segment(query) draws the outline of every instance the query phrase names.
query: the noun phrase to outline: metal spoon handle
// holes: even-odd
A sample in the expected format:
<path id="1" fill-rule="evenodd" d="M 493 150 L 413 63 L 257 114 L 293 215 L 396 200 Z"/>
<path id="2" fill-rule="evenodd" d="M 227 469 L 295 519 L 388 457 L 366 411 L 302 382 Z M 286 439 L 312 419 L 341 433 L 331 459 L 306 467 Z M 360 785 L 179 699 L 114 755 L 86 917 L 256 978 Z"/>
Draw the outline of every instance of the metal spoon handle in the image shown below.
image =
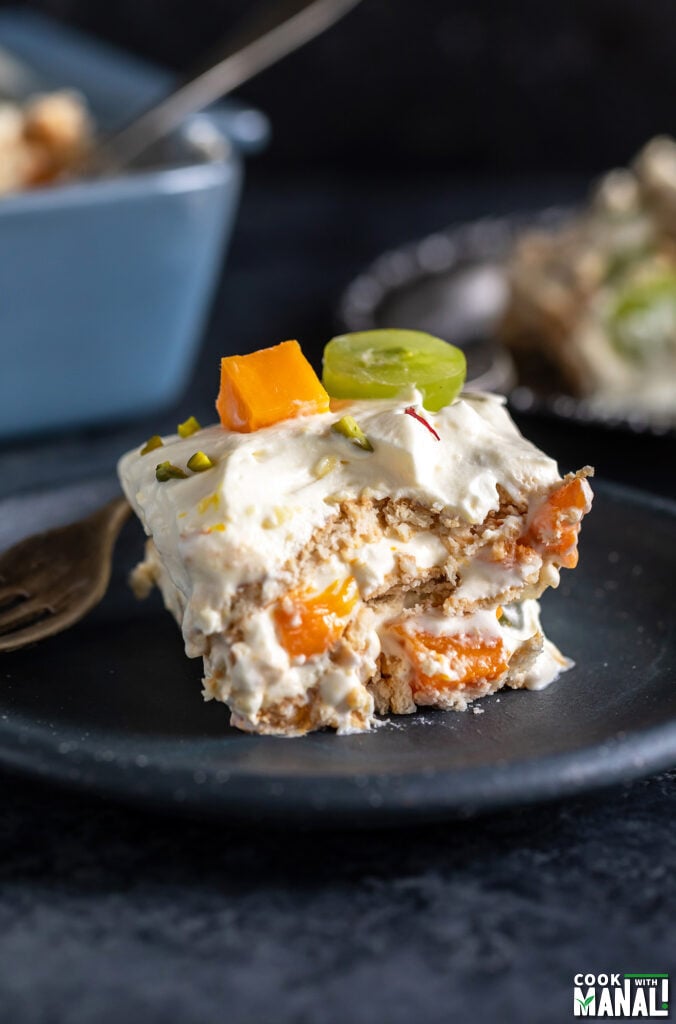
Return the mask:
<path id="1" fill-rule="evenodd" d="M 135 118 L 127 125 L 103 140 L 97 148 L 93 163 L 100 164 L 104 162 L 120 170 L 134 160 L 152 144 L 176 128 L 186 116 L 200 110 L 229 93 L 246 81 L 327 29 L 357 4 L 360 0 L 284 0 L 253 19 L 219 54 L 202 63 L 200 68 L 181 83 L 175 90 Z"/>

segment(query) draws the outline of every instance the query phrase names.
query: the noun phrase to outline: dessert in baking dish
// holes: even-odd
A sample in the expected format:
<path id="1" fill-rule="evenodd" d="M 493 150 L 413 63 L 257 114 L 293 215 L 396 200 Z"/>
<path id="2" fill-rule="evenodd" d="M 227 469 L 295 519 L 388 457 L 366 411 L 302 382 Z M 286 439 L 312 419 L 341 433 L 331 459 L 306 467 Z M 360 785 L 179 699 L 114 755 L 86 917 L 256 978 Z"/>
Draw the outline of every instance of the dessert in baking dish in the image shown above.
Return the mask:
<path id="1" fill-rule="evenodd" d="M 463 355 L 446 343 L 415 332 L 379 331 L 333 339 L 325 352 L 324 388 L 294 341 L 246 356 L 224 358 L 218 406 L 221 424 L 204 429 L 187 420 L 173 437 L 153 439 L 122 457 L 119 470 L 123 488 L 149 535 L 145 558 L 133 574 L 133 586 L 140 597 L 156 584 L 182 629 L 188 656 L 204 658 L 204 695 L 227 703 L 235 725 L 244 730 L 290 736 L 329 726 L 342 733 L 369 730 L 380 713 L 408 713 L 424 705 L 456 710 L 504 686 L 541 688 L 571 665 L 543 635 L 537 599 L 545 588 L 558 584 L 560 569 L 576 566 L 579 523 L 590 507 L 589 467 L 562 478 L 554 462 L 521 436 L 498 396 L 460 392 L 464 371 Z"/>
<path id="2" fill-rule="evenodd" d="M 93 136 L 93 123 L 84 99 L 79 93 L 69 90 L 60 90 L 55 92 L 34 95 L 21 104 L 6 100 L 0 101 L 0 195 L 49 184 L 77 165 L 92 144 Z"/>

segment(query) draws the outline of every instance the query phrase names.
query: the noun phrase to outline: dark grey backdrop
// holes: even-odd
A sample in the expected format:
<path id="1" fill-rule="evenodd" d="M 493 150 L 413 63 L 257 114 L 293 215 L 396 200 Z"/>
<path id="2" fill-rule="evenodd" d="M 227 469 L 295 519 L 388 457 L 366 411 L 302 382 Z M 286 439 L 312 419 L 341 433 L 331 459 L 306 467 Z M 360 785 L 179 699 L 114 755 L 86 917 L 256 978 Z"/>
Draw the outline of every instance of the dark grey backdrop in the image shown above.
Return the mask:
<path id="1" fill-rule="evenodd" d="M 389 174 L 417 167 L 459 173 L 518 174 L 544 170 L 587 173 L 626 159 L 651 132 L 675 130 L 676 63 L 673 52 L 676 6 L 669 0 L 454 0 L 363 0 L 363 6 L 323 39 L 247 86 L 244 94 L 269 112 L 276 127 L 275 141 L 263 167 L 272 170 L 321 163 L 352 171 L 381 167 Z M 175 68 L 184 68 L 253 5 L 248 0 L 30 0 L 22 5 L 41 10 Z"/>

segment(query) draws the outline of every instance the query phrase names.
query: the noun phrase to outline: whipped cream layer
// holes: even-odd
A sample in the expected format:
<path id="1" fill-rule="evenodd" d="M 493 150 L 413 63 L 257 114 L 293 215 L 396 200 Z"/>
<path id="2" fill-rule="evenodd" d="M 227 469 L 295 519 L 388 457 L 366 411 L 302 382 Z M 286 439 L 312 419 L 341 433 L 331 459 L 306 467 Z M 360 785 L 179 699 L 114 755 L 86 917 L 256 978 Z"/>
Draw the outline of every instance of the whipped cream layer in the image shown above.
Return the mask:
<path id="1" fill-rule="evenodd" d="M 471 523 L 479 523 L 500 504 L 498 484 L 515 500 L 559 481 L 556 463 L 522 437 L 506 411 L 503 398 L 486 394 L 466 394 L 435 414 L 423 409 L 421 395 L 413 389 L 401 399 L 342 403 L 339 411 L 288 420 L 252 433 L 233 433 L 215 425 L 183 439 L 174 435 L 164 439 L 164 446 L 143 456 L 137 448 L 121 458 L 118 469 L 124 491 L 158 550 L 171 579 L 188 600 L 198 579 L 203 588 L 199 629 L 208 634 L 222 627 L 221 614 L 241 585 L 268 580 L 334 515 L 341 500 L 365 497 L 415 500 Z M 202 449 L 216 464 L 212 470 L 161 483 L 154 478 L 157 463 L 167 460 L 184 469 L 192 453 Z M 367 452 L 330 428 L 344 415 L 352 415 L 375 449 Z M 413 407 L 432 427 L 439 439 L 405 409 Z"/>

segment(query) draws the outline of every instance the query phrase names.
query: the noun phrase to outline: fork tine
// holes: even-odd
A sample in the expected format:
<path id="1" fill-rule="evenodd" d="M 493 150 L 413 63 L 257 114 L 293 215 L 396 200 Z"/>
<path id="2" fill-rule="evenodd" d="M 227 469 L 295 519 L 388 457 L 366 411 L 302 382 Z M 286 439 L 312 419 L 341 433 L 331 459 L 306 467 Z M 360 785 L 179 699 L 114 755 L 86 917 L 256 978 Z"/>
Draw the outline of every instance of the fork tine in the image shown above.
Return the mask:
<path id="1" fill-rule="evenodd" d="M 50 609 L 52 613 L 43 618 L 38 618 L 19 629 L 3 633 L 0 616 L 0 654 L 14 651 L 60 632 L 79 621 L 83 616 L 97 601 L 96 597 L 89 596 L 86 600 L 62 609 Z"/>
<path id="2" fill-rule="evenodd" d="M 131 509 L 125 498 L 117 498 L 85 519 L 26 538 L 0 554 L 0 652 L 14 651 L 67 628 L 79 620 L 102 599 L 109 581 L 113 546 L 121 528 Z"/>
<path id="3" fill-rule="evenodd" d="M 18 600 L 23 600 L 29 598 L 29 593 L 23 588 L 12 585 L 0 588 L 0 607 Z"/>
<path id="4" fill-rule="evenodd" d="M 36 623 L 32 623 L 25 627 L 5 634 L 0 634 L 0 654 L 5 653 L 9 653 L 20 649 L 43 638 L 44 634 L 40 627 L 43 626 L 46 620 L 38 620 Z"/>
<path id="5" fill-rule="evenodd" d="M 5 612 L 0 613 L 0 636 L 18 626 L 25 626 L 46 614 L 52 614 L 53 610 L 44 600 L 36 599 L 31 599 L 22 602 Z"/>

